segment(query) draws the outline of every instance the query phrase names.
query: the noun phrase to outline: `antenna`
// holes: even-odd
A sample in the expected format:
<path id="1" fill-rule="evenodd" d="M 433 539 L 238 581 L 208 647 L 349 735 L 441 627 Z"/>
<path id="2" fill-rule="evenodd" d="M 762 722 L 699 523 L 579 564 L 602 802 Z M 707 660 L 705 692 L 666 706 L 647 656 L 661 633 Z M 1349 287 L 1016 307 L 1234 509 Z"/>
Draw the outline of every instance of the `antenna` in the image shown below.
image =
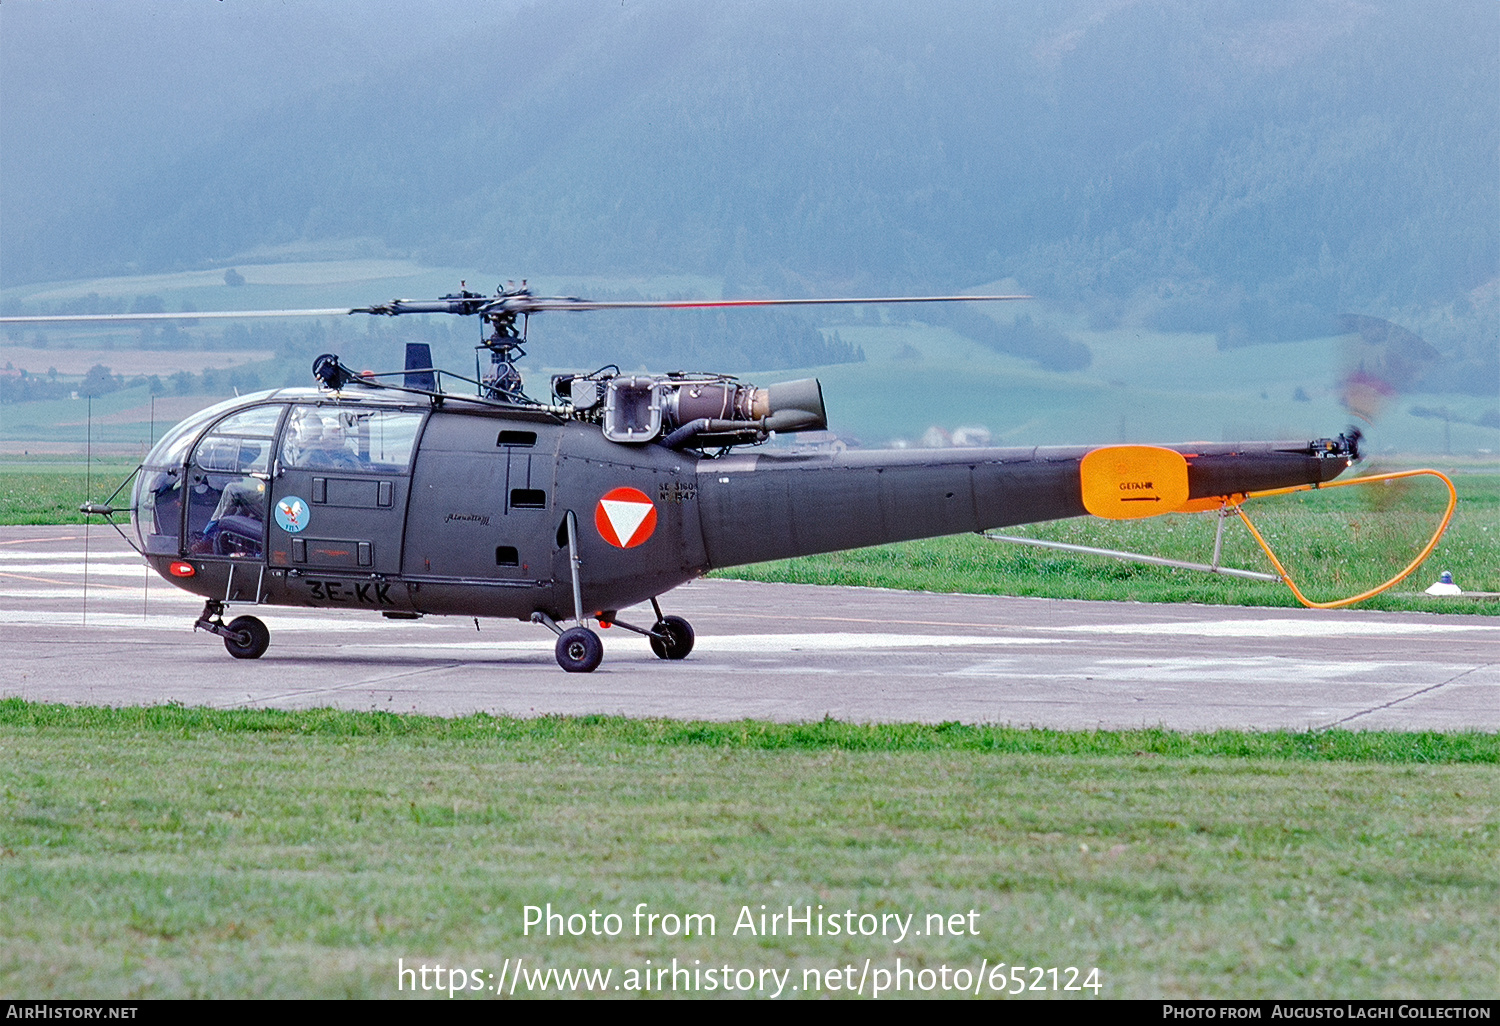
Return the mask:
<path id="1" fill-rule="evenodd" d="M 150 416 L 147 441 L 142 460 L 144 464 L 145 456 L 149 454 L 155 442 L 154 417 L 155 392 L 151 391 L 149 399 Z M 152 572 L 149 561 L 145 567 L 143 591 L 142 617 L 144 623 L 148 617 L 150 579 Z"/>
<path id="2" fill-rule="evenodd" d="M 92 503 L 91 476 L 92 401 L 92 395 L 88 395 L 87 400 L 85 467 L 86 465 L 86 484 L 85 505 Z M 84 552 L 82 610 L 82 626 L 87 627 L 87 611 L 90 521 L 85 515 L 84 526 Z"/>

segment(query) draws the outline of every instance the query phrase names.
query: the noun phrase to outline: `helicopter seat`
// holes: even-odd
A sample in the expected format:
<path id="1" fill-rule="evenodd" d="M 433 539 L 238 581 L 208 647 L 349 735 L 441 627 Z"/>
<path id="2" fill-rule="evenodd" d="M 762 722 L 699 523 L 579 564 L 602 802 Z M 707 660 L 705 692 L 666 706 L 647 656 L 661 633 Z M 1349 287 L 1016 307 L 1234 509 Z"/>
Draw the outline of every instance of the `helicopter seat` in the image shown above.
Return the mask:
<path id="1" fill-rule="evenodd" d="M 228 515 L 221 518 L 204 531 L 206 537 L 211 535 L 215 555 L 228 556 L 234 555 L 258 557 L 262 554 L 264 526 L 261 521 L 249 516 L 239 515 Z"/>

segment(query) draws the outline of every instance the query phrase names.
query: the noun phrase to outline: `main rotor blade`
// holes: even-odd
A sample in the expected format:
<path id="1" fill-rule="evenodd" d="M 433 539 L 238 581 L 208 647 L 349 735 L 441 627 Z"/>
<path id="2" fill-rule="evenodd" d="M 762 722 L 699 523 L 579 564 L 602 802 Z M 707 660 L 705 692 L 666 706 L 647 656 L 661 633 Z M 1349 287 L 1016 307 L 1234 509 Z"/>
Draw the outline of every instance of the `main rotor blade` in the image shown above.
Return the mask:
<path id="1" fill-rule="evenodd" d="M 595 301 L 561 297 L 530 297 L 502 302 L 505 308 L 527 313 L 554 310 L 648 309 L 705 309 L 773 306 L 852 305 L 972 301 L 1006 301 L 1032 299 L 1030 295 L 955 295 L 951 296 L 916 296 L 894 297 L 770 299 L 690 300 Z"/>
<path id="2" fill-rule="evenodd" d="M 239 311 L 200 311 L 105 314 L 72 314 L 33 316 L 0 316 L 0 324 L 87 323 L 340 316 L 360 313 L 384 315 L 445 313 L 465 315 L 510 313 L 527 314 L 558 310 L 655 309 L 699 309 L 789 306 L 1006 301 L 1031 299 L 1030 295 L 967 295 L 842 298 L 791 298 L 769 299 L 593 301 L 570 297 L 535 297 L 526 294 L 491 297 L 449 297 L 439 300 L 398 300 L 370 307 Z"/>
<path id="3" fill-rule="evenodd" d="M 25 316 L 0 316 L 0 323 L 11 324 L 83 322 L 113 322 L 214 319 L 235 319 L 277 317 L 315 317 L 353 314 L 360 311 L 347 308 L 328 308 L 324 309 L 182 312 Z"/>

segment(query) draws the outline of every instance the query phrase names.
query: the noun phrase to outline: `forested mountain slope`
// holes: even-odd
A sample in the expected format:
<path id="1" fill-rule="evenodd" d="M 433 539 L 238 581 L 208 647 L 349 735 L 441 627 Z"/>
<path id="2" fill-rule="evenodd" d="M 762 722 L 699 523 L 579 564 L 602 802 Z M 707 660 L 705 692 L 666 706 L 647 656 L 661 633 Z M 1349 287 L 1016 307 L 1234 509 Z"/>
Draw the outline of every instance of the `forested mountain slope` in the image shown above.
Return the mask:
<path id="1" fill-rule="evenodd" d="M 111 181 L 108 167 L 81 169 L 77 202 L 37 204 L 1 176 L 0 280 L 6 283 L 217 265 L 248 253 L 331 245 L 515 277 L 543 268 L 564 273 L 685 273 L 722 277 L 733 293 L 945 289 L 1005 279 L 1104 325 L 1129 317 L 1159 329 L 1214 331 L 1226 346 L 1326 334 L 1346 311 L 1439 324 L 1437 344 L 1483 371 L 1492 340 L 1495 268 L 1500 261 L 1500 9 L 1491 4 L 1086 2 L 1034 5 L 891 2 L 704 4 L 663 0 L 623 5 L 576 0 L 540 5 L 405 49 L 398 31 L 338 76 L 322 76 L 194 137 L 164 130 L 161 144 Z M 31 160 L 15 120 L 40 102 L 7 77 L 4 171 Z M 64 119 L 69 84 L 48 103 Z"/>

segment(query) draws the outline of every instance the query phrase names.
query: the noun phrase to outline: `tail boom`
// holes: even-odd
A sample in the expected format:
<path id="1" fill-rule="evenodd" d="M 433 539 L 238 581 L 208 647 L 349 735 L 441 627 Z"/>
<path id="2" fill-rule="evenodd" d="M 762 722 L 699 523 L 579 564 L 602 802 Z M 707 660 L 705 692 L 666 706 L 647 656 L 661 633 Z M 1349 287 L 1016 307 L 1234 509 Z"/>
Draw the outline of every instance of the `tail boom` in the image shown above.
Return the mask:
<path id="1" fill-rule="evenodd" d="M 1031 447 L 935 450 L 887 450 L 791 455 L 756 453 L 701 460 L 697 466 L 699 510 L 709 566 L 720 567 L 1086 515 L 1080 466 L 1095 447 Z M 1270 442 L 1163 446 L 1186 461 L 1188 502 L 1331 480 L 1348 467 L 1357 455 L 1345 444 L 1320 440 L 1303 444 Z M 1178 504 L 1151 510 L 1150 516 L 1184 508 Z"/>

